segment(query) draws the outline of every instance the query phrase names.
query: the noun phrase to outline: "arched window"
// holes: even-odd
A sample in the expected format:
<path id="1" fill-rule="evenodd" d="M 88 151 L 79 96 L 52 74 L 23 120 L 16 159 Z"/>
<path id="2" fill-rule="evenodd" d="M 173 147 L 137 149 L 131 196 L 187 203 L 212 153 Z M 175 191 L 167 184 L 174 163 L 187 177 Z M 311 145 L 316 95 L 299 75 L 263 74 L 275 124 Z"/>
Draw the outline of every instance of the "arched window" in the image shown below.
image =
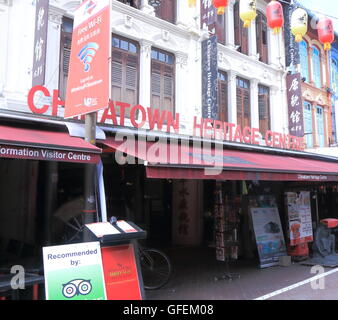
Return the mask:
<path id="1" fill-rule="evenodd" d="M 312 46 L 312 53 L 313 71 L 313 80 L 317 88 L 321 88 L 321 73 L 320 56 L 320 52 L 318 48 L 314 46 Z"/>
<path id="2" fill-rule="evenodd" d="M 268 63 L 268 54 L 267 35 L 267 31 L 268 33 L 267 26 L 267 20 L 266 18 L 261 12 L 257 11 L 256 24 L 256 32 L 257 42 L 256 40 L 257 48 L 257 53 L 259 53 L 259 59 L 261 62 Z"/>
<path id="3" fill-rule="evenodd" d="M 302 78 L 305 78 L 305 82 L 309 82 L 309 75 L 308 56 L 308 47 L 307 43 L 304 40 L 300 42 L 299 47 L 300 60 L 301 68 L 301 74 Z"/>

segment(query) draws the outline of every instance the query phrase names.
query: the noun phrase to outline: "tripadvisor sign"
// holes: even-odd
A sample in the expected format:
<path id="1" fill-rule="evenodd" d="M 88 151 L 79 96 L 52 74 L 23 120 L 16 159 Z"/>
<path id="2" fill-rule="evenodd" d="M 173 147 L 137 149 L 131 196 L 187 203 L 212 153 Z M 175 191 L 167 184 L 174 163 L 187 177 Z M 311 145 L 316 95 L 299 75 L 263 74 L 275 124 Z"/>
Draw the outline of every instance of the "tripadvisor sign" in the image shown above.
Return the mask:
<path id="1" fill-rule="evenodd" d="M 116 126 L 124 126 L 127 118 L 133 127 L 154 130 L 163 130 L 179 134 L 180 126 L 179 127 L 180 117 L 179 113 L 174 114 L 169 111 L 150 108 L 146 108 L 140 105 L 131 105 L 127 103 L 118 101 L 110 101 L 108 106 L 98 117 L 98 123 L 107 124 L 112 124 Z M 233 123 L 223 122 L 218 120 L 199 118 L 195 116 L 192 119 L 193 124 L 192 135 L 207 139 L 212 139 L 251 144 L 259 145 L 261 135 L 258 128 L 245 127 L 243 128 L 239 125 Z M 35 86 L 30 91 L 28 95 L 28 106 L 33 113 L 44 114 L 51 110 L 51 116 L 61 116 L 59 106 L 64 106 L 65 103 L 58 98 L 58 90 L 53 90 L 52 95 L 48 89 L 42 86 Z M 304 150 L 304 138 L 267 130 L 264 137 L 267 146 L 271 147 L 294 150 Z M 51 104 L 37 105 L 34 100 L 37 91 L 45 97 L 51 99 Z M 79 118 L 85 120 L 84 116 Z"/>

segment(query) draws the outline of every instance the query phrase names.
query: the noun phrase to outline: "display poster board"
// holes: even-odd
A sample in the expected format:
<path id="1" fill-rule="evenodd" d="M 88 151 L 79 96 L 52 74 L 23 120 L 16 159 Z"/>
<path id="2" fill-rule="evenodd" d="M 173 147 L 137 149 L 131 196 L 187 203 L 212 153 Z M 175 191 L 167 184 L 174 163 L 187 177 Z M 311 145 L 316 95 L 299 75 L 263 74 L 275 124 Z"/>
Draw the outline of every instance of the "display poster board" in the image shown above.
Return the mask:
<path id="1" fill-rule="evenodd" d="M 103 271 L 100 244 L 99 242 L 87 242 L 83 243 L 71 244 L 66 245 L 43 247 L 43 260 L 45 280 L 45 288 L 46 300 L 106 300 L 106 295 Z"/>
<path id="2" fill-rule="evenodd" d="M 142 300 L 141 284 L 136 261 L 134 244 L 130 243 L 129 244 L 105 247 L 101 248 L 105 282 L 107 295 L 108 300 Z"/>
<path id="3" fill-rule="evenodd" d="M 313 241 L 313 234 L 312 223 L 311 208 L 310 191 L 302 191 L 300 192 L 289 192 L 285 193 L 285 198 L 287 210 L 288 223 L 289 229 L 289 233 L 290 245 L 293 246 L 303 243 Z"/>
<path id="4" fill-rule="evenodd" d="M 273 196 L 265 195 L 267 196 L 259 196 L 250 199 L 250 205 L 249 209 L 251 214 L 252 221 L 260 263 L 261 268 L 273 266 L 279 264 L 279 257 L 287 255 L 285 243 L 278 209 Z"/>

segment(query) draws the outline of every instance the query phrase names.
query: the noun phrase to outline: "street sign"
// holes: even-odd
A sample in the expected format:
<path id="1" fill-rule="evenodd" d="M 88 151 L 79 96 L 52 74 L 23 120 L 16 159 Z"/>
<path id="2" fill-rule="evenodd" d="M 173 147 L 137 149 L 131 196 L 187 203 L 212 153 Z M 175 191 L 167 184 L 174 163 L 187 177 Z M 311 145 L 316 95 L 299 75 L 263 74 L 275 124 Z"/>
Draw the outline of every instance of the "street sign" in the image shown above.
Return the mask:
<path id="1" fill-rule="evenodd" d="M 87 0 L 75 11 L 74 18 L 74 27 L 72 39 L 69 73 L 66 96 L 64 117 L 67 118 L 91 113 L 108 107 L 111 89 L 110 81 L 111 67 L 111 29 L 110 24 L 111 4 L 111 0 Z"/>

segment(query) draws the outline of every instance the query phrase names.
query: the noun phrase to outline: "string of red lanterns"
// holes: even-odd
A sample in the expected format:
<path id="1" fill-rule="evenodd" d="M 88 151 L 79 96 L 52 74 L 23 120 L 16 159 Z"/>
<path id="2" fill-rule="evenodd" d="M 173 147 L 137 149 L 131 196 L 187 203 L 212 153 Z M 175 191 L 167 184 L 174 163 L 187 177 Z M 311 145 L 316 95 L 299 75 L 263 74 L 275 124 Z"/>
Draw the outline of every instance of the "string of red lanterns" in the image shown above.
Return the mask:
<path id="1" fill-rule="evenodd" d="M 279 33 L 284 24 L 283 9 L 281 3 L 275 0 L 271 0 L 266 9 L 267 24 L 273 31 L 275 35 Z M 307 21 L 308 17 L 307 13 L 304 9 L 298 8 L 292 13 L 291 20 L 291 32 L 295 37 L 295 42 L 300 42 L 307 31 Z M 334 32 L 332 20 L 328 16 L 319 20 L 317 24 L 318 36 L 319 40 L 324 46 L 324 50 L 330 50 L 331 44 L 334 40 Z M 240 0 L 240 17 L 243 22 L 243 26 L 246 28 L 250 26 L 251 21 L 256 18 L 256 0 Z M 216 9 L 218 15 L 224 14 L 226 8 L 228 4 L 228 0 L 213 0 L 213 4 Z M 193 0 L 188 0 L 190 5 L 196 2 Z"/>

